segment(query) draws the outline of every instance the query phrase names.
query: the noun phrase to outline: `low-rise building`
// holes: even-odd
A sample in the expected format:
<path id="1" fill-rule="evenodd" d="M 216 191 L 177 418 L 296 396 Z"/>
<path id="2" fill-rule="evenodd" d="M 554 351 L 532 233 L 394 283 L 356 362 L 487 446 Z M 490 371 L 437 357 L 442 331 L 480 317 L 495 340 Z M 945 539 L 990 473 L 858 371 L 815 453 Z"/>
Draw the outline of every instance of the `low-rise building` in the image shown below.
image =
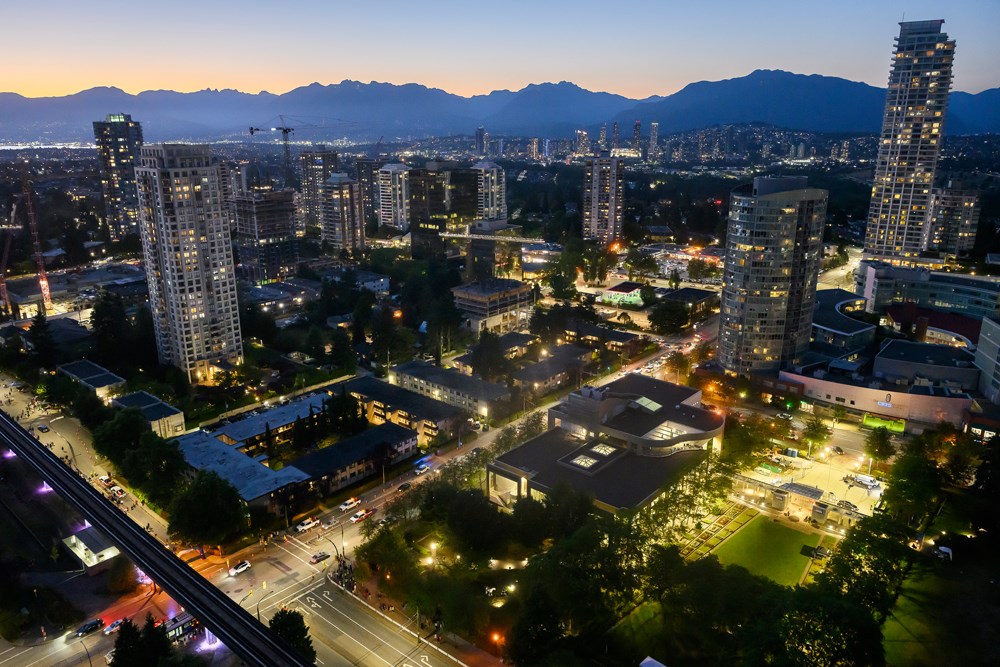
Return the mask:
<path id="1" fill-rule="evenodd" d="M 290 466 L 308 475 L 310 490 L 321 496 L 329 495 L 337 491 L 374 475 L 381 475 L 387 467 L 416 453 L 418 436 L 415 431 L 387 422 L 303 456 L 291 462 Z"/>
<path id="2" fill-rule="evenodd" d="M 893 385 L 935 385 L 961 391 L 975 390 L 979 383 L 980 370 L 974 364 L 975 358 L 973 354 L 964 349 L 946 345 L 937 345 L 899 340 L 894 340 L 887 343 L 874 358 L 873 377 Z"/>
<path id="3" fill-rule="evenodd" d="M 425 447 L 440 439 L 448 440 L 456 435 L 457 430 L 465 415 L 463 409 L 369 376 L 364 376 L 345 382 L 342 388 L 360 401 L 369 422 L 376 425 L 389 422 L 415 431 L 418 436 L 418 444 Z"/>
<path id="4" fill-rule="evenodd" d="M 674 301 L 687 307 L 691 321 L 696 322 L 708 317 L 718 309 L 720 304 L 720 296 L 718 292 L 690 287 L 685 287 L 669 291 L 661 296 L 662 301 Z"/>
<path id="5" fill-rule="evenodd" d="M 912 302 L 921 307 L 962 314 L 973 318 L 1000 317 L 1000 278 L 996 277 L 930 271 L 926 269 L 893 266 L 884 262 L 868 260 L 861 262 L 855 273 L 855 292 L 867 299 L 867 311 L 882 314 L 890 305 Z"/>
<path id="6" fill-rule="evenodd" d="M 139 391 L 112 399 L 112 405 L 122 409 L 139 409 L 149 424 L 152 431 L 161 437 L 167 439 L 175 437 L 184 432 L 185 428 L 184 412 L 168 404 L 158 397 L 145 391 Z"/>
<path id="7" fill-rule="evenodd" d="M 516 280 L 493 278 L 488 280 L 456 286 L 452 290 L 456 307 L 465 314 L 467 327 L 478 335 L 485 330 L 502 332 L 521 327 L 527 323 L 535 298 L 534 288 L 530 285 Z"/>
<path id="8" fill-rule="evenodd" d="M 600 300 L 604 303 L 622 306 L 642 307 L 643 303 L 641 292 L 643 284 L 635 281 L 624 281 L 606 289 L 600 296 Z"/>
<path id="9" fill-rule="evenodd" d="M 725 418 L 721 414 L 701 408 L 701 391 L 636 374 L 630 374 L 602 387 L 585 386 L 569 395 L 566 401 L 550 409 L 548 418 L 550 430 L 499 457 L 487 466 L 488 486 L 492 498 L 505 506 L 523 497 L 542 498 L 558 485 L 566 484 L 592 495 L 596 506 L 608 512 L 625 511 L 649 506 L 663 492 L 664 488 L 705 456 L 706 449 L 720 447 Z"/>
<path id="10" fill-rule="evenodd" d="M 83 386 L 94 392 L 97 397 L 107 402 L 113 394 L 122 389 L 126 383 L 125 379 L 112 373 L 106 369 L 88 360 L 82 360 L 57 366 L 57 372 L 67 376 Z"/>
<path id="11" fill-rule="evenodd" d="M 604 349 L 617 354 L 623 354 L 625 358 L 630 358 L 640 351 L 645 343 L 645 339 L 639 335 L 634 333 L 584 322 L 573 321 L 569 324 L 564 332 L 564 340 L 568 343 L 574 343 L 594 349 Z"/>
<path id="12" fill-rule="evenodd" d="M 497 416 L 502 403 L 509 401 L 510 394 L 506 387 L 477 378 L 468 376 L 456 370 L 438 367 L 426 362 L 413 360 L 394 367 L 390 370 L 388 379 L 390 383 L 463 409 L 477 416 L 489 419 Z"/>
<path id="13" fill-rule="evenodd" d="M 289 439 L 296 420 L 314 419 L 323 412 L 327 394 L 323 393 L 312 393 L 292 400 L 285 404 L 263 409 L 261 412 L 253 411 L 232 418 L 231 423 L 223 424 L 212 431 L 213 436 L 228 445 L 234 446 L 238 449 L 252 454 L 263 448 L 268 431 L 276 444 Z"/>

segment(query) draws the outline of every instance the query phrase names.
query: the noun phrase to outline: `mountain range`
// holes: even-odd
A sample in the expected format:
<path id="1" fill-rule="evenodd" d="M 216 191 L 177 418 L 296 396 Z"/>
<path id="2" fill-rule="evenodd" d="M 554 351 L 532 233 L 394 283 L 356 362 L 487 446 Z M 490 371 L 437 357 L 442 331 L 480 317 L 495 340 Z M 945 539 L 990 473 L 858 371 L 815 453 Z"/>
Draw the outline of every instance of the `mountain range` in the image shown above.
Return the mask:
<path id="1" fill-rule="evenodd" d="M 248 127 L 293 126 L 296 139 L 324 140 L 345 137 L 362 140 L 416 138 L 436 135 L 471 134 L 481 124 L 493 135 L 568 137 L 577 129 L 596 130 L 603 123 L 620 122 L 622 138 L 631 137 L 633 121 L 642 120 L 645 135 L 650 121 L 660 122 L 660 135 L 718 124 L 760 122 L 790 129 L 825 132 L 876 133 L 880 128 L 886 89 L 835 77 L 796 74 L 778 70 L 758 70 L 740 78 L 692 83 L 672 95 L 635 99 L 609 93 L 589 91 L 569 82 L 533 84 L 517 91 L 502 90 L 467 98 L 417 84 L 362 83 L 348 80 L 332 85 L 310 84 L 279 95 L 266 92 L 251 94 L 229 89 L 182 93 L 157 89 L 133 95 L 112 87 L 100 87 L 61 97 L 27 98 L 15 93 L 0 93 L 0 143 L 93 141 L 91 122 L 111 113 L 127 113 L 142 123 L 146 141 L 183 140 L 214 140 L 247 137 Z M 945 130 L 947 134 L 1000 133 L 1000 87 L 975 94 L 952 92 Z"/>

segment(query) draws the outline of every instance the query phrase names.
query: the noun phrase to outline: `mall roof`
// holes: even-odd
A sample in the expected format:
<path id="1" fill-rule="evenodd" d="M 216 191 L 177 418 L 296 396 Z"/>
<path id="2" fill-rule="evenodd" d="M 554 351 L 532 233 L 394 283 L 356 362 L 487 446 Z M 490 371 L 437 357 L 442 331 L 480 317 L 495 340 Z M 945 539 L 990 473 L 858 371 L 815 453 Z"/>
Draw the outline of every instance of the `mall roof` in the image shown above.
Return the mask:
<path id="1" fill-rule="evenodd" d="M 971 367 L 975 357 L 965 349 L 947 345 L 941 345 L 922 343 L 900 340 L 893 340 L 886 344 L 876 356 L 879 359 L 897 360 L 911 363 L 959 367 Z"/>
<path id="2" fill-rule="evenodd" d="M 843 289 L 816 290 L 816 298 L 813 319 L 813 325 L 823 329 L 846 335 L 855 335 L 876 328 L 872 324 L 858 320 L 844 314 L 840 310 L 840 304 L 845 302 L 863 300 L 863 297 Z"/>
<path id="3" fill-rule="evenodd" d="M 241 452 L 236 447 L 225 444 L 206 431 L 200 430 L 181 436 L 175 440 L 187 463 L 194 469 L 214 472 L 233 486 L 244 501 L 250 502 L 274 492 L 288 485 L 308 480 L 308 475 L 294 467 L 287 466 L 279 470 L 274 470 Z"/>

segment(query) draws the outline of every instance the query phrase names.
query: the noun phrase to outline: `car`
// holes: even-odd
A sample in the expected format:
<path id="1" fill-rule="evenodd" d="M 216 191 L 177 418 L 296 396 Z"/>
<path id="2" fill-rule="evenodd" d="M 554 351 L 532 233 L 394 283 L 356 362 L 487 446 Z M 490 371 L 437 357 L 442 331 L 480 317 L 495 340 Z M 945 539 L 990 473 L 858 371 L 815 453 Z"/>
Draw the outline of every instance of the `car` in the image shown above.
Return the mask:
<path id="1" fill-rule="evenodd" d="M 103 632 L 104 635 L 110 635 L 118 631 L 125 619 L 120 619 L 113 622 L 106 627 Z"/>
<path id="2" fill-rule="evenodd" d="M 89 621 L 80 626 L 75 633 L 76 637 L 83 637 L 105 626 L 103 619 L 98 618 Z"/>
<path id="3" fill-rule="evenodd" d="M 308 518 L 296 526 L 296 531 L 300 533 L 306 532 L 319 525 L 320 522 L 314 518 Z"/>
<path id="4" fill-rule="evenodd" d="M 397 487 L 397 492 L 402 493 L 407 491 L 412 488 L 412 484 L 409 482 L 404 482 Z"/>
<path id="5" fill-rule="evenodd" d="M 825 547 L 819 546 L 811 550 L 811 557 L 815 559 L 824 559 L 828 558 L 832 555 L 832 551 Z"/>
<path id="6" fill-rule="evenodd" d="M 112 477 L 108 475 L 103 476 L 99 477 L 99 482 L 104 488 L 109 489 L 115 485 L 114 481 Z"/>
<path id="7" fill-rule="evenodd" d="M 252 564 L 248 561 L 244 560 L 237 563 L 229 569 L 229 576 L 234 577 L 250 569 Z"/>
<path id="8" fill-rule="evenodd" d="M 110 493 L 116 498 L 120 500 L 126 496 L 126 491 L 119 486 L 115 485 L 110 489 Z"/>
<path id="9" fill-rule="evenodd" d="M 358 512 L 351 516 L 350 521 L 353 525 L 359 523 L 363 521 L 375 513 L 375 508 L 366 508 L 358 511 Z"/>
<path id="10" fill-rule="evenodd" d="M 321 529 L 328 530 L 334 527 L 338 523 L 336 519 L 331 518 L 321 523 Z"/>
<path id="11" fill-rule="evenodd" d="M 415 475 L 420 476 L 428 473 L 431 469 L 429 465 L 421 463 L 415 470 Z"/>
<path id="12" fill-rule="evenodd" d="M 345 512 L 358 506 L 362 503 L 359 497 L 351 497 L 340 504 L 338 508 L 340 512 Z"/>
<path id="13" fill-rule="evenodd" d="M 834 452 L 839 455 L 844 455 L 845 452 L 842 447 L 836 445 L 833 449 Z"/>
<path id="14" fill-rule="evenodd" d="M 480 432 L 482 429 L 482 425 L 480 422 L 476 421 L 475 423 L 474 421 L 471 427 L 474 432 Z"/>
<path id="15" fill-rule="evenodd" d="M 46 433 L 50 431 L 50 429 L 46 424 L 42 423 L 36 425 L 37 430 L 43 433 Z"/>
<path id="16" fill-rule="evenodd" d="M 841 500 L 837 502 L 837 506 L 841 508 L 846 509 L 853 511 L 858 511 L 858 507 L 853 503 L 849 501 L 845 500 Z"/>
<path id="17" fill-rule="evenodd" d="M 330 554 L 324 551 L 320 551 L 310 557 L 309 562 L 312 564 L 316 564 L 321 562 L 329 558 Z"/>
<path id="18" fill-rule="evenodd" d="M 786 412 L 776 414 L 777 418 L 785 420 L 792 420 L 792 416 L 791 414 Z"/>

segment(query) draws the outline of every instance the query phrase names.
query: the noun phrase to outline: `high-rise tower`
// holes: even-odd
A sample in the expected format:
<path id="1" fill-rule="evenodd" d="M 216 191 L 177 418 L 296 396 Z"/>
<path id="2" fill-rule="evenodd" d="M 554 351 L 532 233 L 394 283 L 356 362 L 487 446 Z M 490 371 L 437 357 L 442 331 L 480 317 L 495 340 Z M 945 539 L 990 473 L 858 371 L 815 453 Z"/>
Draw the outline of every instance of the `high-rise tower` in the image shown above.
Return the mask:
<path id="1" fill-rule="evenodd" d="M 102 191 L 105 207 L 105 218 L 113 237 L 120 238 L 126 234 L 138 231 L 138 204 L 135 177 L 135 168 L 143 141 L 141 125 L 128 114 L 107 114 L 105 121 L 94 121 L 93 126 L 99 160 Z"/>
<path id="2" fill-rule="evenodd" d="M 731 193 L 720 317 L 718 360 L 727 372 L 745 376 L 756 371 L 774 371 L 793 363 L 809 348 L 817 279 L 821 261 L 828 192 L 808 187 L 806 177 L 757 177 L 753 183 L 738 187 Z"/>
<path id="3" fill-rule="evenodd" d="M 864 253 L 866 258 L 883 260 L 906 265 L 914 264 L 926 247 L 933 182 L 940 151 L 942 133 L 952 79 L 952 67 L 955 45 L 942 30 L 943 20 L 901 22 L 890 72 L 886 102 L 867 225 Z"/>
<path id="4" fill-rule="evenodd" d="M 609 244 L 618 239 L 621 234 L 623 219 L 623 200 L 624 164 L 620 159 L 609 157 L 606 152 L 599 157 L 589 158 L 585 161 L 585 167 L 582 217 L 582 228 L 584 239 L 595 239 L 604 244 Z"/>
<path id="5" fill-rule="evenodd" d="M 316 227 L 320 225 L 321 188 L 331 174 L 339 172 L 339 157 L 336 151 L 328 149 L 322 145 L 318 145 L 312 150 L 304 151 L 300 154 L 301 182 L 301 190 L 304 214 L 305 228 Z"/>
<path id="6" fill-rule="evenodd" d="M 659 155 L 658 134 L 658 122 L 652 122 L 650 126 L 650 136 L 647 156 L 650 161 L 654 161 L 658 159 Z"/>
<path id="7" fill-rule="evenodd" d="M 405 233 L 408 229 L 410 221 L 409 206 L 409 167 L 401 163 L 394 163 L 383 166 L 378 173 L 378 196 L 379 222 L 381 226 L 393 227 Z"/>
<path id="8" fill-rule="evenodd" d="M 478 199 L 476 217 L 483 220 L 505 220 L 507 216 L 506 193 L 505 174 L 504 170 L 494 163 L 485 161 L 476 163 L 472 168 L 477 173 L 477 183 Z"/>
<path id="9" fill-rule="evenodd" d="M 480 157 L 486 156 L 489 150 L 489 136 L 484 127 L 481 126 L 477 128 L 475 136 L 475 154 Z"/>
<path id="10" fill-rule="evenodd" d="M 612 150 L 619 148 L 619 123 L 616 121 L 614 121 L 612 126 L 611 149 Z"/>
<path id="11" fill-rule="evenodd" d="M 634 124 L 633 133 L 632 149 L 634 150 L 639 157 L 641 157 L 641 120 L 636 120 Z"/>
<path id="12" fill-rule="evenodd" d="M 242 276 L 258 285 L 280 280 L 294 273 L 298 259 L 298 240 L 295 233 L 296 219 L 295 192 L 289 188 L 282 190 L 255 189 L 232 194 L 231 208 L 234 224 L 236 245 L 240 260 L 239 271 Z"/>
<path id="13" fill-rule="evenodd" d="M 345 250 L 353 253 L 363 250 L 365 246 L 365 228 L 361 190 L 358 181 L 350 178 L 344 173 L 334 173 L 329 176 L 320 189 L 321 200 L 320 205 L 321 237 L 323 241 L 329 243 L 336 254 Z"/>
<path id="14" fill-rule="evenodd" d="M 231 236 L 221 194 L 219 168 L 212 163 L 211 151 L 208 145 L 163 144 L 142 147 L 136 171 L 141 238 L 160 363 L 177 366 L 195 383 L 210 381 L 220 366 L 243 361 Z"/>

